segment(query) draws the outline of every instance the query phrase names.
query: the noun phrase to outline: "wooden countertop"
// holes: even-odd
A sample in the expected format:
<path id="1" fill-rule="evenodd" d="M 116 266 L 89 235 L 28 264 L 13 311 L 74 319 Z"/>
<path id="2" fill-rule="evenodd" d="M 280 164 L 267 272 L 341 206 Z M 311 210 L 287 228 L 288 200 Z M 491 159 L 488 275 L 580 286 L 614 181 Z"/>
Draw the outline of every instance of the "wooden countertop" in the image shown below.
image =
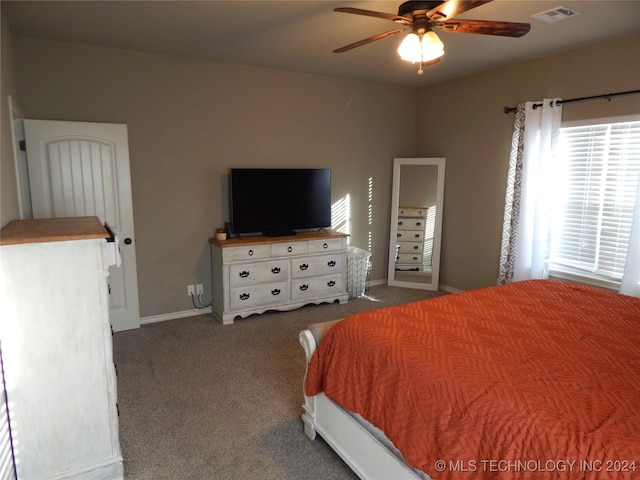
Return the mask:
<path id="1" fill-rule="evenodd" d="M 12 221 L 0 231 L 0 245 L 7 245 L 48 242 L 102 238 L 109 238 L 109 233 L 101 223 L 97 216 L 75 217 L 17 220 Z"/>
<path id="2" fill-rule="evenodd" d="M 347 234 L 330 231 L 314 231 L 312 232 L 299 232 L 295 235 L 278 237 L 269 237 L 261 235 L 255 236 L 246 236 L 242 238 L 237 237 L 235 238 L 224 240 L 218 240 L 214 238 L 209 239 L 209 242 L 220 247 L 229 247 L 273 243 L 283 243 L 308 240 L 318 240 L 336 238 L 343 238 L 348 236 Z"/>

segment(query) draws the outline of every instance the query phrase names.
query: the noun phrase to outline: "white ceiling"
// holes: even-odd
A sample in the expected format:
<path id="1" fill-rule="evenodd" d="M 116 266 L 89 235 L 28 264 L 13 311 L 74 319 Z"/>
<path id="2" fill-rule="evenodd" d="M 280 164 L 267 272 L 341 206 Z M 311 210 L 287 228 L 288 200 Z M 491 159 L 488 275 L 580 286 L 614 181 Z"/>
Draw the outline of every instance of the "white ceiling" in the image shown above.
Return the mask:
<path id="1" fill-rule="evenodd" d="M 383 19 L 334 12 L 332 8 L 348 6 L 396 14 L 400 1 L 169 1 L 2 1 L 2 9 L 14 34 L 24 36 L 156 53 L 177 55 L 305 73 L 366 80 L 409 86 L 427 85 L 512 63 L 564 51 L 640 31 L 640 1 L 586 0 L 497 0 L 464 13 L 457 18 L 524 22 L 532 24 L 531 31 L 523 37 L 516 38 L 437 32 L 445 45 L 445 55 L 439 64 L 426 67 L 424 75 L 417 75 L 417 67 L 399 59 L 396 50 L 404 35 L 392 36 L 340 54 L 331 53 L 335 48 L 399 27 L 394 23 Z M 582 14 L 554 23 L 545 23 L 530 16 L 560 6 L 570 7 Z M 629 55 L 640 55 L 640 47 Z"/>

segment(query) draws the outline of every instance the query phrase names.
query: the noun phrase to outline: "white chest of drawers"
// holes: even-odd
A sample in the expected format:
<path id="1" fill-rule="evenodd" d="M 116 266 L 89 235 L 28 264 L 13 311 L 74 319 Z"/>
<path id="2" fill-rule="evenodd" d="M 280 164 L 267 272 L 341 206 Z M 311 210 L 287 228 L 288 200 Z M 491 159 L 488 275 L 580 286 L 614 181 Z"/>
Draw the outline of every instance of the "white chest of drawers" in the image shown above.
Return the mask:
<path id="1" fill-rule="evenodd" d="M 117 405 L 117 385 L 109 314 L 107 278 L 109 274 L 106 247 L 108 234 L 98 219 L 93 217 L 15 220 L 2 230 L 0 252 L 0 337 L 10 422 L 18 478 L 22 480 L 32 479 L 85 480 L 123 480 L 123 461 L 120 447 Z M 6 416 L 2 423 L 6 433 Z"/>
<path id="2" fill-rule="evenodd" d="M 414 207 L 399 207 L 398 212 L 396 270 L 415 271 L 422 271 L 424 262 L 424 253 L 425 231 L 428 208 Z"/>
<path id="3" fill-rule="evenodd" d="M 262 236 L 222 241 L 211 239 L 212 271 L 213 278 L 212 309 L 214 316 L 224 324 L 232 324 L 236 317 L 244 318 L 252 314 L 263 313 L 268 310 L 291 310 L 307 304 L 315 304 L 338 301 L 345 304 L 348 300 L 346 272 L 347 234 L 310 232 L 290 237 L 271 238 Z"/>

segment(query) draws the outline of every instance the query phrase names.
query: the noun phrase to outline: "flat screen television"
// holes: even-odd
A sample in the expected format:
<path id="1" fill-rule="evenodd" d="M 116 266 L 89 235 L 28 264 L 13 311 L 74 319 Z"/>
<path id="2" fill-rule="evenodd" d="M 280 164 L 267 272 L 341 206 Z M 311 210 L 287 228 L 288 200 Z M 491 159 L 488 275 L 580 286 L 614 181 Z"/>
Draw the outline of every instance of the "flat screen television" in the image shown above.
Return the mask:
<path id="1" fill-rule="evenodd" d="M 331 170 L 327 168 L 316 169 L 270 168 L 232 168 L 230 174 L 231 233 L 236 234 L 261 233 L 268 236 L 294 235 L 299 230 L 319 229 L 331 226 Z"/>

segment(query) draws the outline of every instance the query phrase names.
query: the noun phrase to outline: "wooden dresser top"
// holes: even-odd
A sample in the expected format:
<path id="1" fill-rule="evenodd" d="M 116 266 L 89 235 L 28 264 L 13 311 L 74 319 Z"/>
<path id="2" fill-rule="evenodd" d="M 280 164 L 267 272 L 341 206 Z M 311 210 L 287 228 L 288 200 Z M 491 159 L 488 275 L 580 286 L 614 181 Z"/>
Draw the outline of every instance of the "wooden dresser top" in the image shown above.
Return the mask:
<path id="1" fill-rule="evenodd" d="M 321 232 L 316 231 L 312 232 L 300 232 L 295 235 L 276 237 L 271 237 L 259 235 L 257 236 L 246 236 L 242 238 L 238 237 L 221 241 L 214 238 L 209 239 L 209 242 L 220 247 L 231 247 L 253 245 L 260 244 L 283 243 L 310 240 L 319 240 L 335 238 L 344 238 L 349 236 L 347 234 L 330 231 L 331 232 L 319 231 Z"/>
<path id="2" fill-rule="evenodd" d="M 101 223 L 97 216 L 90 217 L 75 217 L 16 220 L 12 221 L 0 231 L 0 245 L 7 245 L 48 242 L 102 238 L 109 238 L 109 233 Z"/>

